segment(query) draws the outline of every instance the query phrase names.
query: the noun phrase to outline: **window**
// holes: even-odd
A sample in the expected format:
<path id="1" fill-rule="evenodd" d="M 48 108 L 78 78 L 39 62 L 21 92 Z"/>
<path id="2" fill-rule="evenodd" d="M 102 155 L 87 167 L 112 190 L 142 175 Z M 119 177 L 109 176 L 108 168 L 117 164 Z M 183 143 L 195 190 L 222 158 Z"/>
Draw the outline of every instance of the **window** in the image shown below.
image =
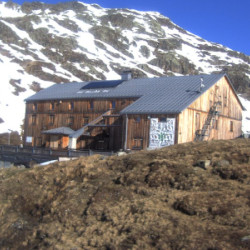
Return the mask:
<path id="1" fill-rule="evenodd" d="M 92 100 L 88 102 L 88 109 L 93 109 L 94 107 L 94 102 Z"/>
<path id="2" fill-rule="evenodd" d="M 37 111 L 37 103 L 35 103 L 32 105 L 32 109 L 33 111 Z"/>
<path id="3" fill-rule="evenodd" d="M 55 116 L 53 115 L 49 115 L 49 125 L 53 125 L 54 123 Z"/>
<path id="4" fill-rule="evenodd" d="M 230 120 L 230 132 L 233 132 L 234 126 L 232 125 L 234 125 L 232 120 L 231 122 Z"/>
<path id="5" fill-rule="evenodd" d="M 49 108 L 50 110 L 54 110 L 54 106 L 55 108 L 54 102 L 51 102 Z"/>
<path id="6" fill-rule="evenodd" d="M 88 124 L 89 122 L 89 117 L 83 117 L 83 126 Z"/>
<path id="7" fill-rule="evenodd" d="M 90 101 L 90 109 L 93 109 L 94 107 L 94 102 L 92 101 Z"/>
<path id="8" fill-rule="evenodd" d="M 74 117 L 69 117 L 68 120 L 68 125 L 71 126 L 73 125 L 74 121 Z"/>
<path id="9" fill-rule="evenodd" d="M 161 117 L 160 119 L 159 117 L 159 122 L 166 122 L 167 118 L 165 117 Z"/>
<path id="10" fill-rule="evenodd" d="M 228 105 L 228 94 L 227 89 L 225 86 L 223 90 L 224 102 L 224 107 L 227 107 Z"/>
<path id="11" fill-rule="evenodd" d="M 110 109 L 115 109 L 116 106 L 116 102 L 114 100 L 110 102 Z"/>
<path id="12" fill-rule="evenodd" d="M 74 102 L 70 102 L 69 105 L 69 110 L 73 110 L 74 108 Z"/>
<path id="13" fill-rule="evenodd" d="M 135 118 L 135 122 L 138 123 L 141 121 L 141 120 L 140 116 L 138 116 Z"/>
<path id="14" fill-rule="evenodd" d="M 32 115 L 32 125 L 36 125 L 36 115 Z"/>
<path id="15" fill-rule="evenodd" d="M 143 138 L 134 138 L 133 141 L 133 149 L 142 149 L 143 147 Z"/>

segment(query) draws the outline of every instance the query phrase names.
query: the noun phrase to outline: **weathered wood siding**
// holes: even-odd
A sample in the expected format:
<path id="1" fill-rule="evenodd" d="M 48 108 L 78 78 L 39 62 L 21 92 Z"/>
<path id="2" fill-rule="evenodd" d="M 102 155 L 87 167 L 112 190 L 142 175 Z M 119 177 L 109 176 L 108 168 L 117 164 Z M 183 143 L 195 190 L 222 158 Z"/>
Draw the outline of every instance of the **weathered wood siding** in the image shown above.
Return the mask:
<path id="1" fill-rule="evenodd" d="M 69 127 L 76 131 L 88 123 L 92 121 L 107 111 L 111 109 L 113 114 L 118 114 L 123 109 L 134 101 L 134 99 L 90 99 L 88 100 L 73 100 L 51 101 L 43 101 L 26 104 L 25 129 L 25 138 L 28 136 L 32 137 L 32 143 L 26 143 L 24 138 L 24 145 L 40 146 L 44 144 L 48 137 L 42 134 L 41 132 L 47 130 L 60 127 Z M 109 143 L 110 147 L 121 148 L 122 134 L 121 128 L 113 127 L 107 132 L 116 139 L 118 139 Z M 107 125 L 121 125 L 121 119 L 118 117 L 114 117 L 106 117 L 104 123 Z M 93 135 L 95 135 L 102 132 L 100 128 L 92 128 Z M 79 148 L 85 144 L 81 142 L 78 142 Z M 62 144 L 64 147 L 66 142 L 64 138 Z M 46 146 L 50 146 L 47 143 Z"/>
<path id="2" fill-rule="evenodd" d="M 149 144 L 150 128 L 150 118 L 159 118 L 157 119 L 166 118 L 177 118 L 177 116 L 175 115 L 158 115 L 150 114 L 148 115 L 128 115 L 127 120 L 127 137 L 125 136 L 127 138 L 126 149 L 136 150 L 137 149 L 144 149 L 148 148 Z M 126 119 L 124 117 L 124 129 L 125 127 L 125 121 Z M 176 121 L 176 125 L 177 127 L 177 123 Z M 124 131 L 125 135 L 126 131 Z"/>
<path id="3" fill-rule="evenodd" d="M 235 138 L 241 135 L 242 119 L 242 109 L 240 104 L 237 99 L 235 94 L 232 88 L 225 77 L 223 77 L 214 85 L 194 102 L 186 109 L 179 115 L 178 138 L 178 143 L 193 141 L 195 137 L 195 133 L 197 129 L 201 129 L 205 122 L 210 108 L 216 101 L 221 101 L 221 112 L 216 121 L 208 139 L 230 139 Z"/>
<path id="4" fill-rule="evenodd" d="M 90 129 L 91 135 L 78 138 L 77 143 L 77 148 L 88 148 L 95 147 L 99 149 L 104 149 L 117 150 L 121 148 L 130 149 L 145 149 L 149 147 L 150 118 L 175 118 L 175 143 L 182 143 L 194 140 L 196 131 L 202 128 L 206 120 L 211 106 L 217 101 L 221 101 L 221 112 L 208 139 L 231 139 L 241 135 L 241 130 L 242 108 L 233 90 L 228 82 L 225 76 L 212 87 L 202 95 L 179 115 L 161 115 L 149 114 L 145 115 L 111 116 L 105 117 L 103 121 L 103 127 L 94 127 Z M 56 140 L 50 142 L 47 135 L 41 134 L 42 131 L 60 127 L 69 127 L 75 130 L 79 129 L 111 109 L 113 114 L 117 114 L 126 107 L 136 100 L 135 99 L 100 99 L 78 100 L 46 101 L 27 103 L 26 107 L 25 128 L 24 138 L 28 137 L 32 138 L 32 143 L 28 143 L 24 140 L 24 145 L 41 146 L 46 143 L 46 146 L 59 144 L 63 148 L 68 143 L 66 138 L 61 137 Z"/>

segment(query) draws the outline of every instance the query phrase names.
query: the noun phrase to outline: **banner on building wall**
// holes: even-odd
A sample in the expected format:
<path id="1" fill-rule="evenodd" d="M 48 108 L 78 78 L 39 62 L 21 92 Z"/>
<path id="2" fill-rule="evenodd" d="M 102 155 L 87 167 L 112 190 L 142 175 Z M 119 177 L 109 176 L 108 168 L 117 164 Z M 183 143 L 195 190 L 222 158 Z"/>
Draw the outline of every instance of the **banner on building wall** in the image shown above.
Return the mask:
<path id="1" fill-rule="evenodd" d="M 159 122 L 158 118 L 151 118 L 150 121 L 150 135 L 149 148 L 153 149 L 155 148 L 159 148 L 171 145 L 173 145 L 175 140 L 175 118 L 169 118 L 165 120 L 167 121 L 161 122 L 162 121 Z"/>

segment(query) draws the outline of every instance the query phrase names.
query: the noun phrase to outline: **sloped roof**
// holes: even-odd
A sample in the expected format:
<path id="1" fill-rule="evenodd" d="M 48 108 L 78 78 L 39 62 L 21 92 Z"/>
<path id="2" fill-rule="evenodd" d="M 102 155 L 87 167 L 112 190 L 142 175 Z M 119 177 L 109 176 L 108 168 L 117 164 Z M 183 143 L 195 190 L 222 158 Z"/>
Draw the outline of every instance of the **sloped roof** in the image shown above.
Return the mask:
<path id="1" fill-rule="evenodd" d="M 54 134 L 52 135 L 58 134 L 65 135 L 69 135 L 75 132 L 75 131 L 68 127 L 58 127 L 60 128 L 56 128 L 49 130 L 44 131 L 41 133 L 48 134 Z"/>
<path id="2" fill-rule="evenodd" d="M 118 85 L 112 88 L 109 87 L 105 88 L 105 83 L 110 81 L 99 81 L 104 88 L 88 89 L 84 88 L 91 82 L 70 83 L 64 84 L 56 84 L 39 92 L 32 96 L 26 99 L 27 102 L 31 101 L 52 100 L 78 99 L 107 98 L 137 98 L 136 101 L 120 112 L 123 114 L 168 114 L 179 113 L 181 112 L 226 74 L 215 74 L 207 75 L 202 75 L 178 76 L 167 77 L 151 78 L 133 79 L 126 81 L 124 81 Z M 204 87 L 200 90 L 201 78 L 203 78 Z"/>

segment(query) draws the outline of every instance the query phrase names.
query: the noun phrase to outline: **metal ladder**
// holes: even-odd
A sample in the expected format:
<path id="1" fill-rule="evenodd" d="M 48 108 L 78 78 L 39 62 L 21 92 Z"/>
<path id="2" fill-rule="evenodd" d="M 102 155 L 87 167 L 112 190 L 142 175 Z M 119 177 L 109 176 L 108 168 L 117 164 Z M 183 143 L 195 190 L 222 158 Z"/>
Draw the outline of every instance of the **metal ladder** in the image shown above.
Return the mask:
<path id="1" fill-rule="evenodd" d="M 194 141 L 203 141 L 205 137 L 209 138 L 210 133 L 213 128 L 215 120 L 214 118 L 219 115 L 220 111 L 221 103 L 221 101 L 216 101 L 210 109 L 208 115 L 204 124 L 201 130 L 197 130 L 196 133 L 196 135 Z"/>

